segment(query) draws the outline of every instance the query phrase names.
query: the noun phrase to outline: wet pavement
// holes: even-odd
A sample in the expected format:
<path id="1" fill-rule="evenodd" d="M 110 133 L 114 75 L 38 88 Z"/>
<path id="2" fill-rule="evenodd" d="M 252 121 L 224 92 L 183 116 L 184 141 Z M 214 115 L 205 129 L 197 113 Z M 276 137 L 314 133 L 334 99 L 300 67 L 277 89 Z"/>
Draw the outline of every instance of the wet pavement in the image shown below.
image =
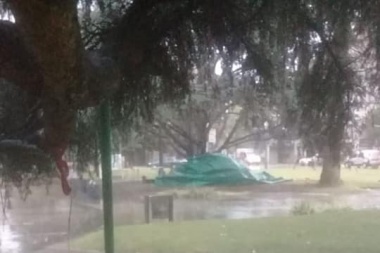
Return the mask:
<path id="1" fill-rule="evenodd" d="M 88 232 L 98 228 L 101 224 L 101 211 L 84 207 L 73 201 L 71 206 L 71 199 L 63 196 L 56 187 L 48 196 L 42 190 L 38 190 L 25 201 L 20 199 L 17 194 L 11 199 L 12 208 L 1 213 L 0 219 L 0 253 L 17 253 L 32 252 L 38 250 L 47 245 L 69 240 L 69 234 L 79 234 Z M 70 227 L 68 226 L 69 222 L 69 216 L 71 216 Z"/>
<path id="2" fill-rule="evenodd" d="M 0 228 L 0 253 L 49 252 L 55 253 L 68 252 L 69 240 L 81 235 L 102 228 L 102 217 L 101 202 L 77 194 L 71 199 L 63 196 L 58 186 L 48 196 L 42 190 L 38 190 L 24 202 L 15 195 L 12 199 L 12 209 L 6 211 L 6 218 L 2 213 Z M 367 209 L 380 208 L 380 190 L 365 190 L 358 192 L 353 192 L 349 194 L 341 194 L 317 191 L 313 192 L 269 192 L 249 191 L 235 196 L 201 199 L 181 198 L 174 200 L 175 220 L 216 219 L 237 219 L 257 217 L 289 215 L 292 208 L 299 203 L 306 202 L 316 206 L 324 206 L 328 208 L 349 207 L 353 209 Z M 139 183 L 115 186 L 114 196 L 115 224 L 120 225 L 144 223 L 143 196 L 154 193 L 158 190 L 152 186 Z M 44 248 L 58 243 L 61 245 L 61 249 Z"/>

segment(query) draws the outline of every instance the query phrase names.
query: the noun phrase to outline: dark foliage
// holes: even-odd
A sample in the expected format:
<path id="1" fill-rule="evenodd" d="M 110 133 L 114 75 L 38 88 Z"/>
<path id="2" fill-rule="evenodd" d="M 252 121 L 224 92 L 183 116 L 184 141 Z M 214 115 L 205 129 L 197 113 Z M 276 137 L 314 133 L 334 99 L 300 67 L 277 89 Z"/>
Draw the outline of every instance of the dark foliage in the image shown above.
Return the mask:
<path id="1" fill-rule="evenodd" d="M 185 97 L 194 78 L 195 70 L 203 67 L 206 62 L 214 61 L 217 55 L 223 58 L 223 71 L 232 78 L 232 66 L 235 61 L 240 61 L 245 78 L 251 78 L 254 88 L 259 92 L 268 94 L 275 91 L 293 90 L 292 94 L 278 98 L 290 106 L 281 112 L 300 122 L 300 130 L 305 139 L 320 149 L 325 146 L 339 150 L 346 123 L 351 119 L 350 111 L 354 105 L 362 84 L 357 77 L 355 70 L 355 60 L 349 54 L 349 49 L 354 37 L 363 36 L 367 42 L 366 47 L 378 54 L 380 46 L 379 8 L 380 1 L 332 0 L 281 1 L 277 0 L 227 0 L 223 1 L 209 0 L 111 0 L 81 0 L 76 7 L 76 1 L 54 2 L 24 1 L 9 1 L 11 10 L 19 21 L 15 24 L 0 21 L 0 29 L 3 33 L 0 39 L 0 76 L 25 90 L 33 91 L 32 102 L 26 102 L 30 108 L 42 99 L 44 139 L 39 148 L 52 155 L 55 149 L 64 147 L 75 127 L 80 132 L 83 119 L 76 121 L 75 115 L 78 110 L 97 105 L 105 97 L 112 97 L 115 123 L 134 124 L 132 120 L 144 118 L 152 119 L 154 108 L 163 102 Z M 41 15 L 42 6 L 46 13 L 55 13 L 55 16 Z M 15 131 L 3 129 L 3 134 L 13 138 L 9 133 Z M 15 138 L 25 140 L 23 133 Z M 372 83 L 378 75 L 372 74 Z M 29 118 L 20 112 L 20 118 Z M 48 50 L 55 50 L 54 55 Z M 79 25 L 76 19 L 79 14 Z M 55 37 L 50 36 L 54 31 Z"/>

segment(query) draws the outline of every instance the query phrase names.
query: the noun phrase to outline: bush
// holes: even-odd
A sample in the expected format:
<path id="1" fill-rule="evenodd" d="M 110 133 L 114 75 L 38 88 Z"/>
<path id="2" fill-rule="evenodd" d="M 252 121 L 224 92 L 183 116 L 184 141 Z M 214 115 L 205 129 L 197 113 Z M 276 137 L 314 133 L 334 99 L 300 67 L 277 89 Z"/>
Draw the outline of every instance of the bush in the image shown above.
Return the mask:
<path id="1" fill-rule="evenodd" d="M 185 188 L 167 191 L 166 194 L 170 194 L 174 196 L 174 198 L 191 199 L 213 199 L 218 197 L 218 192 L 211 188 L 203 187 L 192 187 L 190 188 Z"/>
<path id="2" fill-rule="evenodd" d="M 297 216 L 306 215 L 310 215 L 315 213 L 316 211 L 314 207 L 308 202 L 302 202 L 298 204 L 297 204 L 292 208 L 291 212 L 292 214 Z"/>
<path id="3" fill-rule="evenodd" d="M 193 187 L 195 188 L 192 188 L 182 197 L 186 198 L 193 199 L 210 199 L 216 197 L 217 194 L 216 194 L 215 190 L 210 188 L 206 188 L 200 187 L 201 188 Z"/>

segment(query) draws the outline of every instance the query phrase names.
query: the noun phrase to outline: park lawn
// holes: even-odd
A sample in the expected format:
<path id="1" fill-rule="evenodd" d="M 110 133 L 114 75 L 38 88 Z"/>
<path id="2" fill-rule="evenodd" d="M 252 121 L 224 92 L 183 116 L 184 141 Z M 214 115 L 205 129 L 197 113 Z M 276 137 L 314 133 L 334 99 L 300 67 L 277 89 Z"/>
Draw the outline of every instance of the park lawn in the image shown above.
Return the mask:
<path id="1" fill-rule="evenodd" d="M 341 168 L 341 178 L 346 186 L 351 186 L 363 188 L 364 187 L 373 187 L 380 188 L 380 169 L 353 169 Z M 271 168 L 267 171 L 275 176 L 280 177 L 287 179 L 292 179 L 296 183 L 312 183 L 318 181 L 321 173 L 321 168 L 319 167 L 315 169 L 308 167 L 302 167 L 298 166 L 294 169 L 290 167 L 283 167 Z"/>
<path id="2" fill-rule="evenodd" d="M 113 177 L 116 178 L 131 181 L 141 180 L 144 175 L 147 179 L 154 179 L 158 174 L 158 169 L 149 167 L 135 167 L 132 169 L 130 168 L 118 170 L 113 170 Z"/>
<path id="3" fill-rule="evenodd" d="M 357 253 L 380 253 L 379 239 L 380 229 L 380 211 L 357 211 L 343 210 L 341 211 L 328 211 L 323 213 L 306 216 L 274 217 L 269 218 L 238 220 L 215 220 L 168 223 L 158 223 L 147 225 L 134 225 L 115 228 L 116 253 L 128 252 L 133 253 L 251 253 Z M 83 250 L 94 250 L 103 251 L 103 233 L 99 231 L 85 236 L 73 242 L 75 248 Z"/>
<path id="4" fill-rule="evenodd" d="M 380 188 L 380 169 L 350 169 L 342 168 L 341 173 L 341 177 L 345 185 L 350 187 L 351 186 L 356 187 L 363 188 L 369 187 Z M 271 168 L 267 171 L 275 176 L 293 180 L 294 183 L 314 183 L 318 181 L 320 176 L 321 170 L 320 166 L 315 169 L 309 167 L 305 167 L 297 166 L 295 169 L 291 166 L 276 166 L 275 168 Z M 154 179 L 158 173 L 158 169 L 154 168 L 146 167 L 136 167 L 132 170 L 133 169 L 113 170 L 113 177 L 121 179 L 130 181 L 140 180 L 144 176 L 148 179 Z"/>

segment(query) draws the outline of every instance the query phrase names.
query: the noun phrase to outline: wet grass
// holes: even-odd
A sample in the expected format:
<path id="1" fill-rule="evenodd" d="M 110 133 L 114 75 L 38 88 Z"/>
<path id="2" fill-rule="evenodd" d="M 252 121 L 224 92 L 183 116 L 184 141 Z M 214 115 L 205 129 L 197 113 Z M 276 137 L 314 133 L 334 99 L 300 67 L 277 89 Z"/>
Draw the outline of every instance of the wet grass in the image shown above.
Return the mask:
<path id="1" fill-rule="evenodd" d="M 292 179 L 294 184 L 314 184 L 318 182 L 321 171 L 320 166 L 315 169 L 308 167 L 297 166 L 294 169 L 292 165 L 278 165 L 269 169 L 268 172 L 275 176 L 282 177 L 286 179 Z M 341 171 L 341 177 L 344 183 L 345 187 L 360 188 L 380 188 L 380 169 L 351 169 L 343 168 Z M 141 180 L 144 175 L 148 179 L 154 179 L 158 173 L 158 169 L 147 167 L 136 167 L 133 169 L 113 170 L 113 175 L 115 179 L 135 181 Z"/>
<path id="2" fill-rule="evenodd" d="M 219 192 L 213 188 L 211 187 L 186 187 L 184 188 L 179 188 L 162 191 L 161 194 L 168 195 L 173 195 L 175 199 L 176 198 L 185 199 L 217 199 L 219 196 Z"/>
<path id="3" fill-rule="evenodd" d="M 163 253 L 212 253 L 216 252 L 221 253 L 249 253 L 253 252 L 260 253 L 318 253 L 322 252 L 337 253 L 355 253 L 359 252 L 374 253 L 379 253 L 378 236 L 380 232 L 380 211 L 346 211 L 332 211 L 311 215 L 241 220 L 221 220 L 171 223 L 160 223 L 148 225 L 139 225 L 119 227 L 115 230 L 116 252 Z M 88 235 L 74 242 L 75 247 L 80 249 L 103 250 L 103 235 L 101 231 Z"/>
<path id="4" fill-rule="evenodd" d="M 130 181 L 134 181 L 141 180 L 144 175 L 147 179 L 154 179 L 158 174 L 158 169 L 154 168 L 146 167 L 134 167 L 133 169 L 129 168 L 120 170 L 113 170 L 113 177 L 116 179 L 120 179 Z"/>
<path id="5" fill-rule="evenodd" d="M 351 169 L 343 168 L 341 171 L 341 177 L 343 181 L 345 186 L 351 187 L 366 188 L 380 188 L 380 169 Z M 294 169 L 291 167 L 276 167 L 267 171 L 275 176 L 282 177 L 288 179 L 292 179 L 296 183 L 306 184 L 311 183 L 309 184 L 318 182 L 321 172 L 321 168 L 317 167 L 315 170 L 309 167 L 304 167 L 298 166 Z"/>

